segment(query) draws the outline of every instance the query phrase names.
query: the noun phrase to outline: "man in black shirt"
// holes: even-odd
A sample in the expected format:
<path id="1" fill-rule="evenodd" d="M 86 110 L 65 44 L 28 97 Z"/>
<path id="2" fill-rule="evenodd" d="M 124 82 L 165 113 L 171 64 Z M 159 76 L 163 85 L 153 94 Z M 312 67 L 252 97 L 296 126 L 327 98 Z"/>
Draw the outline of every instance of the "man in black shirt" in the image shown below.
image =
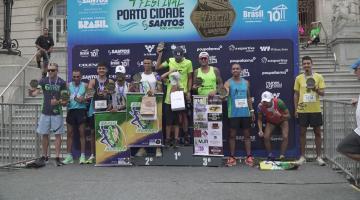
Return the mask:
<path id="1" fill-rule="evenodd" d="M 43 66 L 42 73 L 43 77 L 45 77 L 47 72 L 47 68 L 49 61 L 51 51 L 52 52 L 54 44 L 54 42 L 52 38 L 49 34 L 48 32 L 49 32 L 48 28 L 44 28 L 43 31 L 43 35 L 39 36 L 36 41 L 35 43 L 38 50 L 39 50 L 37 54 L 36 55 L 36 59 L 38 67 L 41 68 L 40 64 L 41 60 L 41 56 L 43 59 Z"/>

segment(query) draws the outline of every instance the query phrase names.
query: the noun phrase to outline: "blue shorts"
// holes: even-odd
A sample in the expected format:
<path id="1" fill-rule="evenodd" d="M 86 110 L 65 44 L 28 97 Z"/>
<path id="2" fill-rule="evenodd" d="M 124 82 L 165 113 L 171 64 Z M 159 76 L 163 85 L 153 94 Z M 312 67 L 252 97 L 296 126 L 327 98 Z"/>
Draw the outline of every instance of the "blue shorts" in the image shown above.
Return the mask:
<path id="1" fill-rule="evenodd" d="M 64 120 L 62 115 L 47 115 L 41 114 L 39 120 L 37 130 L 36 130 L 38 134 L 42 135 L 47 134 L 62 134 L 65 132 L 64 127 Z"/>

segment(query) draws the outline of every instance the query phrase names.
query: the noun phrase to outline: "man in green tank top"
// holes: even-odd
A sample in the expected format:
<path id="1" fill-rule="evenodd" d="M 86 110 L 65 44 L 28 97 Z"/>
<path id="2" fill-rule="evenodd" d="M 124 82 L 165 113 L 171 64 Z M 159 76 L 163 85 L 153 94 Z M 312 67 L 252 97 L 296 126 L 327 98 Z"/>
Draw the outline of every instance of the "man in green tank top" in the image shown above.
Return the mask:
<path id="1" fill-rule="evenodd" d="M 209 96 L 213 96 L 216 94 L 216 90 L 218 86 L 222 86 L 223 82 L 221 78 L 220 72 L 218 68 L 211 66 L 209 66 L 209 54 L 206 52 L 202 52 L 199 54 L 199 58 L 200 68 L 196 69 L 194 73 L 193 83 L 193 87 L 192 87 L 196 94 L 200 95 Z"/>

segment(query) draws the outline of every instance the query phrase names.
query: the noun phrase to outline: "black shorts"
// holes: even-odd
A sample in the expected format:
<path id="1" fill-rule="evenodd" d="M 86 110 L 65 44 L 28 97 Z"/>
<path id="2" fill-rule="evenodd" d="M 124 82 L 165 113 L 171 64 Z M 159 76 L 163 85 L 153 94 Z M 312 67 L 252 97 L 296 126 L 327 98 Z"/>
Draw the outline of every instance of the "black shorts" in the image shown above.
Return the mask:
<path id="1" fill-rule="evenodd" d="M 360 154 L 360 136 L 354 131 L 348 135 L 339 143 L 337 147 L 337 151 L 344 154 Z"/>
<path id="2" fill-rule="evenodd" d="M 179 116 L 181 112 L 184 112 L 182 111 L 172 111 L 171 106 L 170 104 L 164 104 L 165 115 L 163 116 L 165 117 L 166 125 L 170 126 L 174 125 L 178 125 L 180 124 L 179 121 Z"/>
<path id="3" fill-rule="evenodd" d="M 229 120 L 230 128 L 234 129 L 238 129 L 238 128 L 242 129 L 246 129 L 251 128 L 251 124 L 252 122 L 251 117 L 235 117 L 233 118 L 229 118 Z"/>
<path id="4" fill-rule="evenodd" d="M 86 122 L 87 118 L 87 111 L 84 109 L 70 109 L 67 114 L 66 121 L 68 124 L 73 125 L 79 125 Z"/>
<path id="5" fill-rule="evenodd" d="M 316 112 L 318 113 L 298 113 L 298 121 L 300 126 L 303 127 L 307 127 L 309 126 L 314 127 L 318 127 L 323 125 L 322 114 L 321 112 Z"/>

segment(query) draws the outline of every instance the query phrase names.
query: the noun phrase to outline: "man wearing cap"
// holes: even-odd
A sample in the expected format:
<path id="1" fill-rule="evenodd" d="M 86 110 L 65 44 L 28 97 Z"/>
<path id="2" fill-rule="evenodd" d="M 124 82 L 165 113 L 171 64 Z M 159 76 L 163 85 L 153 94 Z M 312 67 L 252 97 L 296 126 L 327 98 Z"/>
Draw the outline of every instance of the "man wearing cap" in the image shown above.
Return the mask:
<path id="1" fill-rule="evenodd" d="M 285 157 L 285 152 L 287 148 L 288 143 L 288 139 L 289 125 L 288 121 L 290 118 L 289 110 L 285 104 L 281 99 L 274 97 L 272 93 L 266 91 L 261 94 L 261 101 L 258 105 L 258 120 L 257 120 L 259 131 L 259 136 L 264 137 L 264 141 L 265 147 L 268 153 L 268 160 L 274 160 L 274 156 L 272 155 L 271 148 L 271 134 L 277 125 L 282 129 L 282 141 L 280 155 L 280 160 L 283 160 Z M 266 118 L 265 132 L 263 132 L 263 116 Z"/>
<path id="2" fill-rule="evenodd" d="M 321 148 L 322 144 L 321 133 L 321 127 L 323 123 L 321 110 L 320 103 L 320 96 L 324 96 L 324 92 L 325 86 L 324 78 L 319 74 L 312 71 L 312 59 L 308 56 L 304 56 L 302 59 L 303 73 L 302 73 L 296 77 L 294 87 L 294 97 L 295 117 L 298 118 L 300 129 L 300 147 L 301 155 L 298 161 L 297 160 L 298 164 L 302 164 L 306 162 L 305 156 L 306 134 L 308 126 L 312 126 L 315 135 L 315 139 L 316 151 L 317 156 L 316 160 L 320 166 L 324 166 L 326 164 L 321 157 Z"/>
<path id="3" fill-rule="evenodd" d="M 126 109 L 126 93 L 128 93 L 129 89 L 129 83 L 125 81 L 126 71 L 125 67 L 121 65 L 120 65 L 116 67 L 115 71 L 116 77 L 115 87 L 115 91 L 112 95 L 111 93 L 112 101 L 112 112 L 121 111 Z"/>
<path id="4" fill-rule="evenodd" d="M 356 117 L 357 127 L 341 141 L 337 147 L 337 151 L 348 157 L 357 161 L 360 161 L 360 106 L 358 102 L 360 101 L 360 94 L 358 98 L 351 101 L 354 106 L 357 105 L 356 112 Z M 360 80 L 360 59 L 358 59 L 351 67 L 359 80 Z"/>
<path id="5" fill-rule="evenodd" d="M 209 66 L 209 54 L 206 52 L 202 52 L 199 54 L 199 58 L 200 68 L 196 69 L 194 73 L 194 79 L 192 80 L 202 79 L 201 84 L 200 84 L 196 81 L 193 82 L 193 89 L 196 90 L 197 94 L 199 95 L 214 96 L 216 93 L 217 86 L 222 86 L 223 83 L 218 68 L 211 66 Z"/>
<path id="6" fill-rule="evenodd" d="M 242 70 L 240 64 L 234 63 L 232 66 L 232 78 L 231 78 L 225 82 L 224 87 L 226 89 L 228 98 L 228 115 L 230 126 L 230 132 L 228 138 L 229 147 L 230 155 L 227 161 L 226 166 L 232 166 L 236 165 L 235 151 L 236 147 L 236 135 L 238 127 L 242 130 L 244 137 L 245 149 L 247 156 L 245 160 L 245 163 L 250 166 L 253 166 L 254 164 L 253 156 L 251 154 L 251 144 L 250 131 L 251 123 L 255 121 L 254 110 L 252 104 L 252 99 L 250 95 L 250 86 L 249 82 L 240 76 L 241 70 Z"/>
<path id="7" fill-rule="evenodd" d="M 170 58 L 162 63 L 161 64 L 162 56 L 163 52 L 161 50 L 157 49 L 158 56 L 156 65 L 155 70 L 159 70 L 163 68 L 169 68 L 169 71 L 161 76 L 166 78 L 172 72 L 177 71 L 180 75 L 178 89 L 183 90 L 187 101 L 191 101 L 191 97 L 192 79 L 193 69 L 192 62 L 184 57 L 184 49 L 179 46 L 174 49 L 173 53 L 174 57 Z M 181 121 L 182 126 L 185 138 L 188 138 L 188 120 L 186 111 L 178 112 L 179 120 L 175 119 L 178 116 L 175 116 L 171 109 L 170 98 L 171 88 L 172 88 L 170 84 L 168 84 L 167 89 L 165 100 L 165 116 L 170 117 L 170 119 L 166 120 L 167 127 L 175 126 L 175 127 L 179 125 L 179 121 Z M 166 128 L 166 135 L 170 135 L 171 128 Z M 175 138 L 175 143 L 178 143 L 179 138 Z"/>
<path id="8" fill-rule="evenodd" d="M 90 90 L 95 90 L 95 93 L 91 100 L 88 113 L 88 123 L 91 130 L 91 154 L 87 161 L 86 162 L 87 164 L 91 164 L 95 162 L 95 121 L 94 116 L 95 112 L 107 111 L 111 109 L 111 106 L 110 95 L 106 93 L 105 87 L 109 82 L 114 83 L 113 80 L 107 78 L 107 68 L 106 64 L 101 62 L 102 63 L 99 63 L 97 67 L 97 71 L 98 77 L 89 81 L 88 88 Z"/>

